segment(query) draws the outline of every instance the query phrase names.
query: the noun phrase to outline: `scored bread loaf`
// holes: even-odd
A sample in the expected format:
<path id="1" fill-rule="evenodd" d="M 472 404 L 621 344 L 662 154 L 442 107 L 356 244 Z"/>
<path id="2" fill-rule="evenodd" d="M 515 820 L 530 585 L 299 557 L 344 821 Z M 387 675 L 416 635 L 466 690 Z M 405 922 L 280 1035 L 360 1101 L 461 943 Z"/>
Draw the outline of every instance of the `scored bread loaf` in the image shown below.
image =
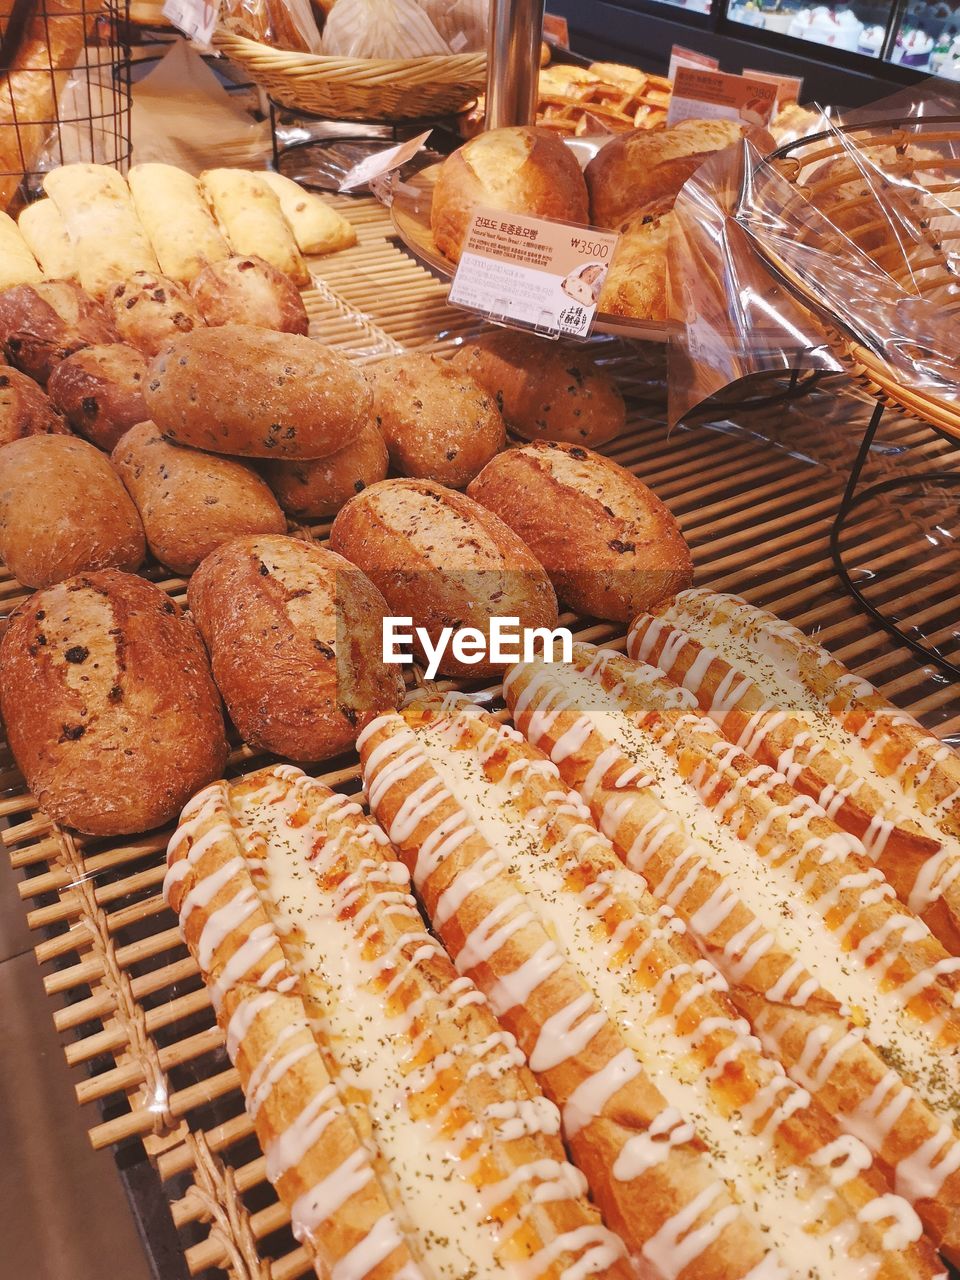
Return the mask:
<path id="1" fill-rule="evenodd" d="M 55 366 L 73 352 L 87 346 L 118 341 L 116 330 L 104 308 L 72 281 L 43 281 L 37 284 L 18 286 L 0 293 L 0 342 L 11 363 L 44 385 Z"/>
<path id="2" fill-rule="evenodd" d="M 26 205 L 19 215 L 17 224 L 22 236 L 38 263 L 45 278 L 75 280 L 78 273 L 77 255 L 62 217 L 53 201 L 47 198 Z"/>
<path id="3" fill-rule="evenodd" d="M 333 516 L 350 499 L 370 485 L 384 479 L 389 469 L 389 455 L 382 436 L 373 423 L 365 423 L 351 442 L 343 448 L 325 458 L 299 461 L 262 461 L 260 468 L 283 510 L 295 519 L 313 519 Z"/>
<path id="4" fill-rule="evenodd" d="M 111 286 L 105 302 L 111 313 L 121 341 L 141 351 L 145 357 L 151 358 L 167 347 L 172 340 L 205 324 L 199 309 L 191 295 L 173 280 L 153 272 L 140 271 Z"/>
<path id="5" fill-rule="evenodd" d="M 135 164 L 130 168 L 127 179 L 137 214 L 148 236 L 162 273 L 176 281 L 189 284 L 209 265 L 229 257 L 230 249 L 217 227 L 204 199 L 197 179 L 179 167 L 158 163 Z"/>
<path id="6" fill-rule="evenodd" d="M 218 168 L 202 172 L 199 180 L 202 192 L 212 209 L 221 230 L 236 256 L 260 256 L 288 276 L 300 287 L 310 284 L 310 273 L 299 250 L 291 228 L 283 214 L 279 198 L 260 174 L 245 170 Z"/>
<path id="7" fill-rule="evenodd" d="M 47 433 L 68 434 L 68 428 L 52 402 L 40 387 L 26 375 L 11 367 L 1 367 L 0 372 L 0 446 L 27 436 Z"/>
<path id="8" fill-rule="evenodd" d="M 380 710 L 397 705 L 404 689 L 398 666 L 383 662 L 381 627 L 387 604 L 361 571 L 330 551 L 289 536 L 265 535 L 233 539 L 210 554 L 192 577 L 188 591 L 189 606 L 210 653 L 214 674 L 235 726 L 248 743 L 299 761 L 325 760 L 351 747 L 360 729 Z"/>
<path id="9" fill-rule="evenodd" d="M 47 385 L 51 402 L 67 419 L 73 429 L 102 449 L 110 451 L 125 432 L 148 417 L 144 399 L 144 390 L 147 378 L 147 367 L 141 352 L 120 342 L 83 347 L 58 364 L 51 375 Z"/>
<path id="10" fill-rule="evenodd" d="M 39 805 L 50 818 L 91 835 L 139 834 L 169 821 L 196 790 L 220 775 L 226 762 L 227 749 L 219 701 L 202 645 L 193 625 L 165 593 L 143 579 L 114 570 L 79 575 L 33 595 L 13 612 L 0 647 L 0 705 L 12 753 Z"/>
<path id="11" fill-rule="evenodd" d="M 191 294 L 207 324 L 213 326 L 237 323 L 304 335 L 309 331 L 309 318 L 300 293 L 291 279 L 262 258 L 233 256 L 208 266 L 193 280 Z"/>

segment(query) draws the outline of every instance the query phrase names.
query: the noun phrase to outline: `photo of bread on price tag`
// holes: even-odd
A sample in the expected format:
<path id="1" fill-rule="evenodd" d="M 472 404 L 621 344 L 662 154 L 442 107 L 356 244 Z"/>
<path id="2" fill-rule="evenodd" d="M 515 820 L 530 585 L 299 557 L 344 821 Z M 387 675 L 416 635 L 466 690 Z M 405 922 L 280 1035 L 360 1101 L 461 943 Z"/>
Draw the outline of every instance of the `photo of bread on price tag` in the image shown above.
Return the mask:
<path id="1" fill-rule="evenodd" d="M 561 287 L 564 293 L 585 306 L 596 306 L 608 271 L 608 264 L 590 263 L 570 273 L 562 282 Z"/>

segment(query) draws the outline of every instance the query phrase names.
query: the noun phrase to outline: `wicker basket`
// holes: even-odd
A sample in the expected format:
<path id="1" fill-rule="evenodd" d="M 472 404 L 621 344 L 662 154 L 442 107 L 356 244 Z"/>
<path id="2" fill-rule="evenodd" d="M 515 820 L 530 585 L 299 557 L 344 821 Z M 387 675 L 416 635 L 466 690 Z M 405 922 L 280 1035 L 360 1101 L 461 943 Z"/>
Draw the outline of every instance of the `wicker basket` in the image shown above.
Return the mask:
<path id="1" fill-rule="evenodd" d="M 486 53 L 387 60 L 340 58 L 280 50 L 221 29 L 214 35 L 214 44 L 224 54 L 243 67 L 253 81 L 265 90 L 269 97 L 282 106 L 343 120 L 383 121 L 441 116 L 458 112 L 474 100 L 485 85 Z"/>

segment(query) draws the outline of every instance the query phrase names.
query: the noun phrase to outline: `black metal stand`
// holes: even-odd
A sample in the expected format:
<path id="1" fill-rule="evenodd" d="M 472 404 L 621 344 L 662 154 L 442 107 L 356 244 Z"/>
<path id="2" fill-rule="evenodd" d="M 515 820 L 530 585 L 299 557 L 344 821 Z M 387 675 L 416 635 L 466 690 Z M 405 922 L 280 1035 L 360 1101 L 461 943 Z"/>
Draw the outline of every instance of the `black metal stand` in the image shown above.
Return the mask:
<path id="1" fill-rule="evenodd" d="M 836 573 L 855 602 L 873 621 L 901 644 L 907 647 L 925 663 L 932 664 L 949 677 L 960 680 L 960 666 L 907 633 L 867 598 L 852 578 L 843 559 L 841 540 L 850 516 L 879 495 L 908 489 L 920 483 L 933 483 L 947 488 L 960 487 L 960 473 L 938 471 L 900 476 L 879 482 L 857 492 L 857 487 L 886 407 L 882 402 L 878 402 L 872 414 L 857 453 L 830 535 L 830 550 Z"/>

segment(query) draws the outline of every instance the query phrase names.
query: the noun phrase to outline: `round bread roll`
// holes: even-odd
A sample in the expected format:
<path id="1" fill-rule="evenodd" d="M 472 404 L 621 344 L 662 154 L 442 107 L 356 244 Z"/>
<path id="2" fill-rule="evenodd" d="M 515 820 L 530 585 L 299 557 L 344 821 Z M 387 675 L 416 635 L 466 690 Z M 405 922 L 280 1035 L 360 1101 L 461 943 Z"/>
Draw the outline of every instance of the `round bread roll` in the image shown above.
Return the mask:
<path id="1" fill-rule="evenodd" d="M 442 163 L 432 198 L 431 225 L 436 248 L 448 258 L 458 262 L 474 209 L 479 205 L 509 213 L 538 215 L 578 223 L 588 222 L 588 197 L 583 175 L 573 153 L 556 134 L 546 130 L 526 126 L 491 130 L 476 136 L 452 154 Z"/>
<path id="2" fill-rule="evenodd" d="M 363 372 L 342 355 L 303 336 L 277 333 L 251 326 L 235 325 L 197 329 L 176 339 L 152 364 L 145 397 L 150 417 L 166 436 L 190 447 L 243 456 L 277 458 L 324 458 L 349 444 L 372 415 L 372 393 Z"/>
<path id="3" fill-rule="evenodd" d="M 102 449 L 109 451 L 129 428 L 146 420 L 148 416 L 144 399 L 147 369 L 143 354 L 126 344 L 112 343 L 84 348 L 61 362 L 53 372 L 48 383 L 48 392 L 55 407 L 64 414 L 74 430 Z"/>
<path id="4" fill-rule="evenodd" d="M 178 574 L 188 576 L 213 549 L 225 542 L 245 534 L 286 533 L 286 520 L 269 487 L 251 468 L 235 460 L 182 447 L 164 439 L 153 422 L 146 421 L 126 432 L 110 457 L 139 511 L 149 547 L 155 558 Z"/>
<path id="5" fill-rule="evenodd" d="M 103 307 L 72 281 L 46 281 L 31 285 L 16 286 L 0 293 L 0 342 L 10 363 L 44 385 L 54 367 L 73 352 L 90 345 L 117 342 L 117 332 L 112 320 Z"/>
<path id="6" fill-rule="evenodd" d="M 383 435 L 393 467 L 404 476 L 434 480 L 454 488 L 463 488 L 507 442 L 503 420 L 493 401 L 474 380 L 437 355 L 409 354 L 385 360 L 367 371 L 373 387 L 375 420 Z"/>
<path id="7" fill-rule="evenodd" d="M 0 446 L 27 436 L 42 434 L 70 434 L 67 426 L 48 396 L 31 378 L 15 369 L 0 365 Z"/>
<path id="8" fill-rule="evenodd" d="M 635 476 L 612 461 L 577 445 L 542 441 L 500 453 L 469 486 L 468 495 L 498 515 L 528 545 L 547 572 L 562 602 L 581 615 L 626 622 L 689 586 L 692 580 L 691 555 L 676 520 L 657 496 Z"/>
<path id="9" fill-rule="evenodd" d="M 204 324 L 199 307 L 187 291 L 174 281 L 156 273 L 141 271 L 111 289 L 107 299 L 121 340 L 136 348 L 149 357 L 155 356 L 174 339 Z"/>
<path id="10" fill-rule="evenodd" d="M 261 464 L 262 472 L 283 510 L 296 519 L 318 519 L 332 516 L 350 499 L 369 485 L 385 478 L 389 467 L 388 451 L 380 432 L 371 423 L 363 424 L 355 439 L 342 449 L 325 458 L 295 462 L 281 461 L 265 461 Z"/>
<path id="11" fill-rule="evenodd" d="M 527 440 L 556 440 L 579 444 L 598 445 L 616 437 L 626 429 L 625 403 L 614 381 L 593 362 L 582 348 L 568 343 L 546 341 L 531 334 L 509 329 L 496 329 L 464 344 L 452 359 L 454 367 L 473 378 L 498 405 L 509 430 Z"/>
<path id="12" fill-rule="evenodd" d="M 556 627 L 558 603 L 548 578 L 528 547 L 498 517 L 466 496 L 431 481 L 391 479 L 372 486 L 346 504 L 334 520 L 329 545 L 363 570 L 383 594 L 392 614 L 413 618 L 413 627 L 423 627 L 434 646 L 444 628 L 474 628 L 488 636 L 491 617 L 518 617 L 521 627 Z M 492 675 L 499 667 L 485 658 L 476 663 L 459 662 L 449 645 L 439 667 L 441 674 L 474 677 Z M 415 641 L 413 650 L 423 659 L 425 650 Z"/>
<path id="13" fill-rule="evenodd" d="M 0 447 L 0 556 L 17 579 L 29 587 L 44 587 L 82 571 L 113 567 L 134 571 L 142 563 L 145 553 L 144 531 L 137 510 L 107 458 L 90 443 L 69 435 L 33 435 Z"/>
<path id="14" fill-rule="evenodd" d="M 209 651 L 215 677 L 237 730 L 249 744 L 298 761 L 322 761 L 351 748 L 363 727 L 380 712 L 398 706 L 404 690 L 400 667 L 382 661 L 382 619 L 388 607 L 377 589 L 355 566 L 328 550 L 289 536 L 242 537 L 225 544 L 205 559 L 190 581 L 188 603 Z"/>
<path id="15" fill-rule="evenodd" d="M 171 821 L 194 793 L 223 773 L 228 754 L 220 703 L 201 641 L 193 624 L 163 591 L 139 577 L 110 570 L 80 575 L 33 595 L 12 614 L 0 648 L 0 705 L 14 757 L 43 811 L 52 819 L 92 836 L 109 836 L 144 832 Z"/>
<path id="16" fill-rule="evenodd" d="M 207 325 L 212 326 L 240 323 L 285 332 L 307 335 L 309 327 L 309 319 L 301 296 L 295 284 L 289 277 L 261 257 L 233 257 L 208 265 L 193 281 L 190 291 Z"/>

